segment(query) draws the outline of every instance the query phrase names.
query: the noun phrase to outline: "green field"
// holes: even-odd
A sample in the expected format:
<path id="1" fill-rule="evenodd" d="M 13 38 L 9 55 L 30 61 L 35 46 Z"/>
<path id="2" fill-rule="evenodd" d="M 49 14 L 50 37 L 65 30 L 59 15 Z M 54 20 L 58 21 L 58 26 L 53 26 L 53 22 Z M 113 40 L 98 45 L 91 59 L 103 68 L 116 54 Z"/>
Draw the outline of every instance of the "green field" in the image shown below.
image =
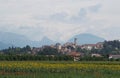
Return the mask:
<path id="1" fill-rule="evenodd" d="M 118 62 L 48 62 L 32 61 L 1 61 L 0 64 L 0 78 L 120 78 L 120 63 Z"/>

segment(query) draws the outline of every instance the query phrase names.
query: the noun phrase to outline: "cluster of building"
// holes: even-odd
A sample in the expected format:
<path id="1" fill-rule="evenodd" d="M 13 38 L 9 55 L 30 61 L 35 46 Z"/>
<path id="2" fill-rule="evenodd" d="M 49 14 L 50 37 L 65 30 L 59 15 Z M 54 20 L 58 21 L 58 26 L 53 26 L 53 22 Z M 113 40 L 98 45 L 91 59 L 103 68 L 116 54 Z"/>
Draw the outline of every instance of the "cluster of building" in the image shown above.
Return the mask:
<path id="1" fill-rule="evenodd" d="M 42 50 L 47 47 L 56 48 L 58 51 L 59 52 L 62 54 L 67 55 L 74 57 L 74 61 L 77 61 L 81 58 L 79 57 L 84 57 L 84 53 L 82 52 L 77 52 L 77 48 L 79 48 L 87 50 L 98 49 L 102 49 L 103 47 L 103 42 L 100 42 L 95 44 L 91 44 L 77 45 L 77 37 L 76 39 L 75 37 L 74 42 L 68 42 L 62 45 L 59 43 L 57 43 L 54 45 L 47 46 L 49 45 L 45 46 L 43 46 L 39 48 L 33 48 L 32 50 L 32 54 L 34 54 L 34 55 L 38 52 Z M 100 54 L 95 53 L 91 54 L 91 57 L 102 57 L 102 55 Z M 110 59 L 115 57 L 116 60 L 116 56 L 112 55 L 109 56 Z M 120 58 L 120 55 L 118 55 L 117 58 Z"/>
<path id="2" fill-rule="evenodd" d="M 57 49 L 59 53 L 66 55 L 68 55 L 74 57 L 74 61 L 80 60 L 79 59 L 79 58 L 84 56 L 84 53 L 80 52 L 78 52 L 75 50 L 79 47 L 82 49 L 92 50 L 90 49 L 95 48 L 95 49 L 99 48 L 97 49 L 102 48 L 102 44 L 101 43 L 95 44 L 89 44 L 81 45 L 77 45 L 77 37 L 76 39 L 75 37 L 74 42 L 68 42 L 62 45 L 59 43 L 57 43 L 54 45 L 47 46 L 49 45 L 45 46 L 43 46 L 39 48 L 34 47 L 33 49 L 32 47 L 32 53 L 33 55 L 37 54 L 37 52 L 41 51 L 45 48 L 47 47 L 56 48 Z M 99 56 L 96 54 L 96 55 L 94 54 L 95 56 Z M 92 56 L 93 56 L 94 55 L 92 55 Z"/>

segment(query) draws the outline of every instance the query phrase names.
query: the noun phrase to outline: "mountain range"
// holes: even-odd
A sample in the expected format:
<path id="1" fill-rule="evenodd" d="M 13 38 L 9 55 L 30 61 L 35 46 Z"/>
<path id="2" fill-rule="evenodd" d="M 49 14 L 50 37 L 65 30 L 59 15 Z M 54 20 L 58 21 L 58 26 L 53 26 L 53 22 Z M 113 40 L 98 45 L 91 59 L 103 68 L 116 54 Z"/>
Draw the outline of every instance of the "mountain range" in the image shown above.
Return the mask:
<path id="1" fill-rule="evenodd" d="M 26 36 L 13 33 L 7 32 L 0 32 L 0 49 L 2 49 L 7 48 L 12 46 L 19 47 L 23 47 L 27 45 L 29 45 L 33 47 L 39 47 L 43 45 L 49 45 L 57 43 L 56 42 L 52 40 L 51 41 L 48 37 L 44 37 L 41 41 L 33 41 L 27 38 Z M 91 44 L 104 41 L 106 39 L 102 38 L 101 38 L 97 36 L 90 34 L 78 34 L 80 35 L 76 35 L 69 39 L 68 42 L 73 42 L 75 37 L 76 39 L 77 37 L 77 43 L 80 44 Z M 62 43 L 64 42 L 59 42 Z"/>

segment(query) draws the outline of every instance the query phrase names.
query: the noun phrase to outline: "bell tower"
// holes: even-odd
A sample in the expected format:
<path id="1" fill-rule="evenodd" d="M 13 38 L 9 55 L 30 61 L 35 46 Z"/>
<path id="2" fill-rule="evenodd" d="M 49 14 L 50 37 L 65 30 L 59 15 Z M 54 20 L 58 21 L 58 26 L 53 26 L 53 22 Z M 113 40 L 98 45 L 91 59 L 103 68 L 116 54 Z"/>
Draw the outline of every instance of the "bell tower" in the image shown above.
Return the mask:
<path id="1" fill-rule="evenodd" d="M 74 38 L 74 44 L 76 47 L 77 43 L 77 38 Z"/>

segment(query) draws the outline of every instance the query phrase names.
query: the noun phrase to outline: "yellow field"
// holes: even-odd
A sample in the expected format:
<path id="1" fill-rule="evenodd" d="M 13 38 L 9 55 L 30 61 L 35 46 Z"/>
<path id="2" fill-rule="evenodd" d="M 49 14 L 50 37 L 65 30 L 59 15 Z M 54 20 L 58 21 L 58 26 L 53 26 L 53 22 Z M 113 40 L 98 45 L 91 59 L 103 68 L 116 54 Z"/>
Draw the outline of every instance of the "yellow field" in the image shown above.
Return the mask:
<path id="1" fill-rule="evenodd" d="M 84 78 L 82 77 L 87 78 L 115 78 L 113 77 L 119 78 L 120 76 L 120 63 L 118 62 L 48 62 L 32 61 L 1 61 L 0 64 L 0 78 L 6 77 L 9 78 L 9 77 L 11 78 L 33 78 L 34 75 L 34 78 L 57 78 L 55 77 L 60 78 Z M 47 72 L 47 76 L 46 74 Z M 18 76 L 19 74 L 19 77 Z"/>
<path id="2" fill-rule="evenodd" d="M 26 72 L 31 71 L 31 72 L 34 71 L 32 72 L 38 71 L 45 70 L 43 71 L 58 72 L 66 72 L 64 71 L 69 70 L 71 69 L 75 71 L 84 71 L 95 70 L 93 71 L 98 70 L 105 70 L 116 71 L 120 71 L 120 63 L 115 63 L 111 62 L 113 63 L 107 62 L 108 63 L 102 62 L 95 62 L 89 63 L 91 62 L 87 63 L 83 62 L 82 63 L 78 62 L 80 63 L 74 62 L 70 62 L 64 63 L 66 62 L 55 62 L 57 63 L 53 62 L 37 62 L 29 61 L 25 61 L 19 62 L 21 61 L 16 62 L 12 61 L 14 62 L 0 62 L 0 71 L 11 71 L 9 72 L 16 71 Z"/>

